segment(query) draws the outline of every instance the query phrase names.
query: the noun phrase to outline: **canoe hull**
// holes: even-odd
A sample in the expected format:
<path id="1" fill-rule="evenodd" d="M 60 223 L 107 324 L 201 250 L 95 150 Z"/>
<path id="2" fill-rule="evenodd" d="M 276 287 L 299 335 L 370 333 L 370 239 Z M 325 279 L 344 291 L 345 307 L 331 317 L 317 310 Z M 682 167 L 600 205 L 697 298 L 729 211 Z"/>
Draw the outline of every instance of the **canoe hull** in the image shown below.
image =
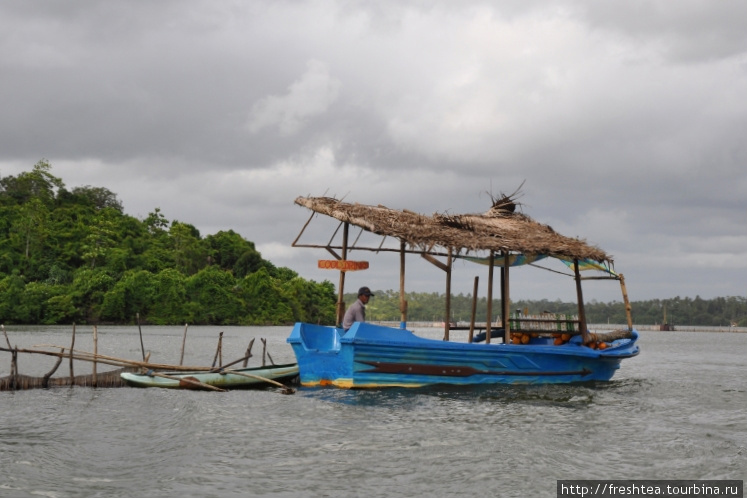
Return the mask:
<path id="1" fill-rule="evenodd" d="M 347 333 L 335 328 L 302 323 L 297 323 L 287 341 L 292 346 L 298 362 L 300 381 L 303 386 L 320 386 L 329 385 L 347 388 L 414 387 L 436 384 L 469 385 L 490 384 L 544 384 L 610 380 L 623 359 L 637 355 L 639 350 L 636 344 L 638 333 L 632 330 L 631 338 L 614 341 L 606 350 L 595 350 L 581 345 L 579 337 L 560 347 L 540 338 L 527 345 L 461 343 L 421 338 L 406 330 L 356 322 Z"/>
<path id="2" fill-rule="evenodd" d="M 190 386 L 176 379 L 191 378 L 205 384 L 224 389 L 236 389 L 262 387 L 272 385 L 262 380 L 230 373 L 194 371 L 186 372 L 158 372 L 176 378 L 172 379 L 127 372 L 121 373 L 121 377 L 129 386 L 138 387 L 185 388 Z M 272 366 L 236 369 L 237 372 L 277 381 L 289 380 L 297 376 L 299 372 L 298 365 L 295 363 Z"/>

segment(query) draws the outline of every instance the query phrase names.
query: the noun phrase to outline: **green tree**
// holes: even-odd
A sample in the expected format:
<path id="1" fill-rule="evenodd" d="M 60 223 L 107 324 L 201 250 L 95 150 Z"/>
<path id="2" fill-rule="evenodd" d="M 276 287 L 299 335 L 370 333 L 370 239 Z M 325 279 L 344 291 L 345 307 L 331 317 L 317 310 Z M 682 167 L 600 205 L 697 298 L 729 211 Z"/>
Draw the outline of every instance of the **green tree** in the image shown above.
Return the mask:
<path id="1" fill-rule="evenodd" d="M 0 202 L 21 205 L 33 199 L 37 199 L 50 208 L 54 204 L 57 190 L 64 187 L 62 180 L 56 177 L 51 174 L 51 166 L 47 160 L 41 160 L 34 165 L 31 172 L 24 172 L 15 177 L 11 175 L 0 179 Z"/>
<path id="2" fill-rule="evenodd" d="M 292 308 L 289 304 L 289 299 L 280 283 L 270 275 L 266 268 L 261 269 L 243 278 L 240 285 L 240 293 L 246 304 L 246 312 L 244 323 L 248 325 L 271 325 L 293 323 L 294 319 L 294 313 Z"/>
<path id="3" fill-rule="evenodd" d="M 151 309 L 159 303 L 157 285 L 157 279 L 151 272 L 144 270 L 131 270 L 126 272 L 103 295 L 100 316 L 102 321 L 125 322 L 132 323 L 138 313 L 146 320 L 150 320 Z"/>
<path id="4" fill-rule="evenodd" d="M 190 307 L 188 302 L 187 285 L 187 277 L 180 272 L 174 269 L 165 269 L 157 274 L 155 280 L 155 292 L 153 299 L 152 306 L 148 314 L 148 319 L 153 323 L 166 325 L 169 324 L 178 324 L 190 322 L 192 317 L 189 314 Z"/>
<path id="5" fill-rule="evenodd" d="M 176 268 L 187 275 L 192 275 L 196 273 L 205 266 L 207 259 L 207 250 L 203 245 L 198 231 L 194 226 L 176 221 L 173 221 L 169 231 L 169 235 Z"/>
<path id="6" fill-rule="evenodd" d="M 217 265 L 222 269 L 234 271 L 234 275 L 240 278 L 248 274 L 258 270 L 261 265 L 262 261 L 261 255 L 257 252 L 253 243 L 246 240 L 240 235 L 231 230 L 227 231 L 221 231 L 213 235 L 209 235 L 205 237 L 205 242 L 209 249 L 209 255 L 211 263 Z"/>
<path id="7" fill-rule="evenodd" d="M 0 323 L 24 323 L 23 316 L 27 314 L 21 311 L 21 303 L 25 285 L 23 278 L 16 274 L 10 275 L 0 280 Z"/>
<path id="8" fill-rule="evenodd" d="M 75 197 L 76 204 L 83 204 L 88 205 L 98 210 L 109 208 L 117 211 L 123 213 L 123 207 L 116 194 L 112 192 L 108 189 L 103 187 L 94 187 L 86 186 L 73 188 L 71 195 Z"/>
<path id="9" fill-rule="evenodd" d="M 90 225 L 88 233 L 84 239 L 82 247 L 83 250 L 82 259 L 89 264 L 91 268 L 95 268 L 97 261 L 101 262 L 105 259 L 109 250 L 118 244 L 117 233 L 115 220 L 116 212 L 113 208 L 104 208 L 94 216 Z"/>
<path id="10" fill-rule="evenodd" d="M 226 325 L 238 323 L 238 318 L 244 308 L 241 301 L 234 292 L 236 283 L 233 274 L 210 265 L 187 279 L 186 290 L 189 303 L 190 322 L 197 324 L 207 324 Z"/>
<path id="11" fill-rule="evenodd" d="M 83 320 L 89 323 L 98 323 L 100 320 L 100 315 L 101 307 L 105 294 L 113 288 L 117 280 L 113 277 L 104 269 L 98 268 L 93 269 L 84 267 L 77 270 L 74 274 L 70 290 L 75 306 L 79 309 Z"/>

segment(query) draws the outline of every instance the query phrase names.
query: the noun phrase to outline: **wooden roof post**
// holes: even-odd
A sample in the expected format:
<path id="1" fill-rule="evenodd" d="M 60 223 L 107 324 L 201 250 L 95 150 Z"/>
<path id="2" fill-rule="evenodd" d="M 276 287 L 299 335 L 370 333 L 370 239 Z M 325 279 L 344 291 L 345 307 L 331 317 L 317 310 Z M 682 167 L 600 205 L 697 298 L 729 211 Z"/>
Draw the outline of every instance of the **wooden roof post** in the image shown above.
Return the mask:
<path id="1" fill-rule="evenodd" d="M 509 344 L 511 340 L 510 320 L 508 319 L 510 312 L 510 288 L 509 281 L 510 253 L 507 250 L 503 252 L 504 263 L 502 269 L 502 311 L 504 332 L 504 336 L 503 340 L 504 344 Z"/>
<path id="2" fill-rule="evenodd" d="M 468 342 L 471 343 L 473 342 L 476 315 L 477 299 L 479 276 L 475 276 L 474 281 L 471 312 L 470 323 L 469 335 Z"/>
<path id="3" fill-rule="evenodd" d="M 446 309 L 445 311 L 444 332 L 444 341 L 450 341 L 449 335 L 451 314 L 450 315 L 451 305 L 451 287 L 452 265 L 453 261 L 452 256 L 452 248 L 448 247 L 448 252 L 446 274 L 446 301 L 445 305 Z"/>
<path id="4" fill-rule="evenodd" d="M 337 326 L 342 327 L 345 310 L 345 306 L 343 298 L 345 278 L 345 270 L 340 270 L 338 289 L 337 316 Z M 348 222 L 344 222 L 343 233 L 342 260 L 346 260 L 347 258 L 349 226 Z"/>
<path id="5" fill-rule="evenodd" d="M 486 344 L 490 344 L 491 340 L 492 318 L 492 306 L 493 284 L 494 258 L 494 253 L 491 249 L 489 259 L 489 261 L 488 289 L 487 290 L 487 308 L 486 331 Z"/>
<path id="6" fill-rule="evenodd" d="M 401 240 L 400 245 L 400 287 L 399 291 L 400 297 L 400 308 L 401 316 L 400 329 L 406 329 L 407 317 L 407 302 L 405 294 L 405 242 Z"/>
<path id="7" fill-rule="evenodd" d="M 625 306 L 626 318 L 627 318 L 628 330 L 633 330 L 632 315 L 632 308 L 628 297 L 624 278 L 623 274 L 619 274 L 620 283 Z"/>
<path id="8" fill-rule="evenodd" d="M 586 344 L 591 340 L 589 335 L 585 313 L 585 309 L 582 290 L 579 263 L 578 258 L 574 258 L 574 269 L 576 285 L 579 316 L 579 331 L 581 332 L 583 344 Z"/>

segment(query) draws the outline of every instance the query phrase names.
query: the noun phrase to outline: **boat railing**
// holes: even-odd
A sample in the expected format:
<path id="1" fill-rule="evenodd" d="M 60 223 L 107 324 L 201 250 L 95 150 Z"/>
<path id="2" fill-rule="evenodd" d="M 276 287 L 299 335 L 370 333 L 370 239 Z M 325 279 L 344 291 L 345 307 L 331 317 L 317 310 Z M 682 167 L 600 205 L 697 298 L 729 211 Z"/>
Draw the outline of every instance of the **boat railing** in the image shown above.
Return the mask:
<path id="1" fill-rule="evenodd" d="M 549 314 L 531 315 L 520 313 L 513 313 L 509 315 L 509 324 L 511 332 L 521 332 L 536 333 L 540 335 L 563 334 L 568 334 L 575 335 L 580 333 L 580 321 L 577 315 Z"/>

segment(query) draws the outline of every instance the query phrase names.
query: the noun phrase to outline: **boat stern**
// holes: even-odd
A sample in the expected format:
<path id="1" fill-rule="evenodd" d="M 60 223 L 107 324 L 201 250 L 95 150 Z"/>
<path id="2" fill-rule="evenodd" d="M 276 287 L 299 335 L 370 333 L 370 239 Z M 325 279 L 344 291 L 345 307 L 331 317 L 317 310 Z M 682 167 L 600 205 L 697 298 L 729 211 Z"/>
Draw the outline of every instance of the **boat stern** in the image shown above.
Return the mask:
<path id="1" fill-rule="evenodd" d="M 333 385 L 339 387 L 352 387 L 352 353 L 349 348 L 344 348 L 342 342 L 343 330 L 339 328 L 298 322 L 294 327 L 287 341 L 291 345 L 299 366 L 301 386 L 316 386 Z"/>

